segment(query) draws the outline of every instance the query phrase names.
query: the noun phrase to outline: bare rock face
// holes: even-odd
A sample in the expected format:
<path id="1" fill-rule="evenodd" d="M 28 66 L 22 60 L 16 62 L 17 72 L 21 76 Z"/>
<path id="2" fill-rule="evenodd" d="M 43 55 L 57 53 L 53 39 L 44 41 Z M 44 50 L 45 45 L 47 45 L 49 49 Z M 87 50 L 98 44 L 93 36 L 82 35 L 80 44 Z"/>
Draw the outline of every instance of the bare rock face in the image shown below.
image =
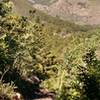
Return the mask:
<path id="1" fill-rule="evenodd" d="M 35 4 L 33 5 L 35 8 L 40 10 L 53 16 L 58 16 L 62 19 L 64 20 L 68 20 L 73 21 L 79 24 L 92 24 L 90 25 L 96 24 L 100 24 L 100 17 L 99 19 L 100 15 L 100 1 L 98 0 L 93 1 L 95 0 L 57 0 L 56 2 L 48 6 L 46 5 L 39 4 Z"/>

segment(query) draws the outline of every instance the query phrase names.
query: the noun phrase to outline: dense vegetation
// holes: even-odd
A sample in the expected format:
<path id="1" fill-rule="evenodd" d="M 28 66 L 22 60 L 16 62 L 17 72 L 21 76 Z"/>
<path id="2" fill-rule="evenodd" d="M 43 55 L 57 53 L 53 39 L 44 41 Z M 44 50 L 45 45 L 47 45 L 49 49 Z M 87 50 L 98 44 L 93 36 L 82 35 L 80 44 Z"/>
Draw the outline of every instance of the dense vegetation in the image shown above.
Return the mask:
<path id="1" fill-rule="evenodd" d="M 28 20 L 31 19 L 23 16 L 19 16 L 13 13 L 12 14 L 12 9 L 13 3 L 8 0 L 3 0 L 0 4 L 0 100 L 11 100 L 15 99 L 13 98 L 16 92 L 20 92 L 22 96 L 22 100 L 26 99 L 26 98 L 30 100 L 31 99 L 46 96 L 50 96 L 54 98 L 54 100 L 99 100 L 100 96 L 100 56 L 99 52 L 100 48 L 100 29 L 98 28 L 90 30 L 85 30 L 69 31 L 71 32 L 64 31 L 64 35 L 59 35 L 61 34 L 58 30 L 50 28 L 53 24 L 48 24 L 50 26 L 45 26 L 48 25 L 44 23 L 39 22 L 33 18 L 33 20 Z M 47 89 L 48 90 L 46 94 L 42 93 Z M 76 25 L 77 27 L 75 28 L 80 28 Z M 40 91 L 42 90 L 43 92 Z"/>

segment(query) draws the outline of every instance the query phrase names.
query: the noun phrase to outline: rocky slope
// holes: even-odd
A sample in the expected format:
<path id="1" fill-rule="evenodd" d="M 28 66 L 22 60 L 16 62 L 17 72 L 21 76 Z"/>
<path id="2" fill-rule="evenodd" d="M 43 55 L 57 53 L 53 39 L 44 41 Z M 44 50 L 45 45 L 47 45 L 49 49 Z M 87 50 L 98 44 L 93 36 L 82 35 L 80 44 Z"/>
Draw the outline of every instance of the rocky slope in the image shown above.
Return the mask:
<path id="1" fill-rule="evenodd" d="M 38 9 L 49 14 L 53 16 L 59 16 L 61 19 L 73 21 L 80 24 L 90 24 L 92 25 L 97 24 L 95 25 L 100 24 L 100 17 L 99 19 L 100 15 L 100 1 L 98 0 L 93 1 L 95 0 L 58 0 L 50 5 L 37 4 L 34 0 L 33 0 L 34 2 L 33 6 L 37 9 Z"/>
<path id="2" fill-rule="evenodd" d="M 31 10 L 35 8 L 49 15 L 58 17 L 64 20 L 65 20 L 77 23 L 77 24 L 81 24 L 84 25 L 82 24 L 96 25 L 100 24 L 100 0 L 48 0 L 50 1 L 46 0 L 20 0 L 20 2 L 17 0 L 11 0 L 13 1 L 15 5 L 14 9 L 22 15 L 23 15 L 27 16 L 29 13 L 30 8 Z"/>

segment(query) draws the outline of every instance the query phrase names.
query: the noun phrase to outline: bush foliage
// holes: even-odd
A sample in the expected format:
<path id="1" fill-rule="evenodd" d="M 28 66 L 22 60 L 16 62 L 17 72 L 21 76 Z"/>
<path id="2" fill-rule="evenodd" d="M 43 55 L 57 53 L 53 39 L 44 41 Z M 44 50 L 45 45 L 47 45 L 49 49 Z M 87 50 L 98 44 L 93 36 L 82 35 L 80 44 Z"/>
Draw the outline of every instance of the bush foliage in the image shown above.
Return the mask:
<path id="1" fill-rule="evenodd" d="M 48 27 L 53 27 L 51 26 L 46 27 L 43 23 L 35 21 L 30 21 L 27 17 L 21 16 L 15 15 L 17 14 L 12 13 L 12 7 L 13 3 L 8 0 L 3 0 L 5 1 L 0 2 L 0 99 L 3 98 L 5 100 L 12 100 L 12 98 L 15 92 L 15 86 L 17 89 L 17 91 L 21 93 L 23 97 L 24 98 L 29 97 L 27 98 L 32 98 L 37 96 L 39 95 L 35 93 L 38 91 L 42 88 L 47 89 L 55 94 L 54 99 L 57 100 L 99 100 L 100 96 L 100 61 L 96 52 L 99 48 L 100 39 L 100 29 L 98 28 L 91 31 L 75 31 L 71 33 L 66 33 L 66 35 L 64 36 L 57 34 L 58 30 L 53 30 Z"/>

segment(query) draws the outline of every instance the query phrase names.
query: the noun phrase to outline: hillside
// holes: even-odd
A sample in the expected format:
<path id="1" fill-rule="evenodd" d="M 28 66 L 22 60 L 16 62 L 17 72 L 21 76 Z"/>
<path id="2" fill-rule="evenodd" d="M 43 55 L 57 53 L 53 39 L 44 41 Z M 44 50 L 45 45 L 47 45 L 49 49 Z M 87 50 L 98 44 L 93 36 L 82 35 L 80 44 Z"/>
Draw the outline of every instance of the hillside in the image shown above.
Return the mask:
<path id="1" fill-rule="evenodd" d="M 100 98 L 100 27 L 92 26 L 85 25 L 85 26 L 78 25 L 72 22 L 62 20 L 58 16 L 54 17 L 34 8 L 33 6 L 34 2 L 32 4 L 26 0 L 0 0 L 0 100 L 99 100 Z M 48 3 L 47 0 L 37 0 L 37 3 L 43 5 L 50 6 L 58 2 L 56 0 L 51 0 Z M 66 5 L 64 0 L 62 5 Z M 72 0 L 73 3 L 77 1 Z"/>
<path id="2" fill-rule="evenodd" d="M 100 22 L 100 18 L 99 20 L 100 14 L 100 6 L 99 8 L 100 1 L 98 0 L 92 1 L 94 0 L 82 0 L 84 1 L 76 0 L 78 1 L 72 0 L 50 0 L 48 3 L 48 0 L 20 0 L 20 4 L 18 1 L 19 0 L 11 0 L 15 3 L 16 7 L 15 5 L 16 12 L 20 13 L 21 15 L 28 16 L 29 14 L 29 10 L 36 9 L 39 11 L 39 16 L 48 15 L 55 17 L 59 17 L 61 19 L 65 21 L 68 21 L 73 23 L 74 21 L 76 24 L 87 25 L 98 25 Z"/>
<path id="3" fill-rule="evenodd" d="M 64 30 L 64 32 L 60 32 L 60 33 L 64 33 L 65 34 L 69 32 L 76 31 L 86 31 L 91 30 L 95 28 L 93 25 L 93 27 L 89 25 L 83 25 L 81 26 L 74 23 L 73 23 L 72 19 L 70 22 L 70 20 L 66 21 L 59 18 L 59 16 L 53 17 L 52 15 L 48 15 L 45 11 L 45 13 L 42 11 L 35 8 L 34 9 L 33 3 L 31 3 L 26 0 L 20 0 L 20 2 L 17 0 L 10 0 L 14 3 L 13 10 L 14 12 L 22 16 L 30 17 L 31 21 L 33 19 L 43 22 L 44 25 L 45 23 L 47 27 L 48 25 L 50 29 L 51 26 L 51 30 L 54 29 L 62 31 Z M 33 11 L 35 10 L 35 14 L 34 12 L 33 15 L 29 13 L 30 10 Z M 40 1 L 42 2 L 37 2 L 39 3 L 44 2 Z M 46 0 L 42 0 L 44 1 Z"/>
<path id="4" fill-rule="evenodd" d="M 95 25 L 100 24 L 100 18 L 99 20 L 100 14 L 100 1 L 98 0 L 93 1 L 95 0 L 56 0 L 55 2 L 55 0 L 52 2 L 52 0 L 51 1 L 52 3 L 50 3 L 46 0 L 38 0 L 38 2 L 33 3 L 33 5 L 35 8 L 40 10 L 50 15 L 55 16 L 59 16 L 61 19 L 66 20 L 72 21 L 77 23 L 78 24 L 88 24 Z M 46 3 L 48 2 L 49 5 L 45 4 Z M 32 0 L 34 1 L 36 0 Z M 43 3 L 44 1 L 45 3 Z"/>

